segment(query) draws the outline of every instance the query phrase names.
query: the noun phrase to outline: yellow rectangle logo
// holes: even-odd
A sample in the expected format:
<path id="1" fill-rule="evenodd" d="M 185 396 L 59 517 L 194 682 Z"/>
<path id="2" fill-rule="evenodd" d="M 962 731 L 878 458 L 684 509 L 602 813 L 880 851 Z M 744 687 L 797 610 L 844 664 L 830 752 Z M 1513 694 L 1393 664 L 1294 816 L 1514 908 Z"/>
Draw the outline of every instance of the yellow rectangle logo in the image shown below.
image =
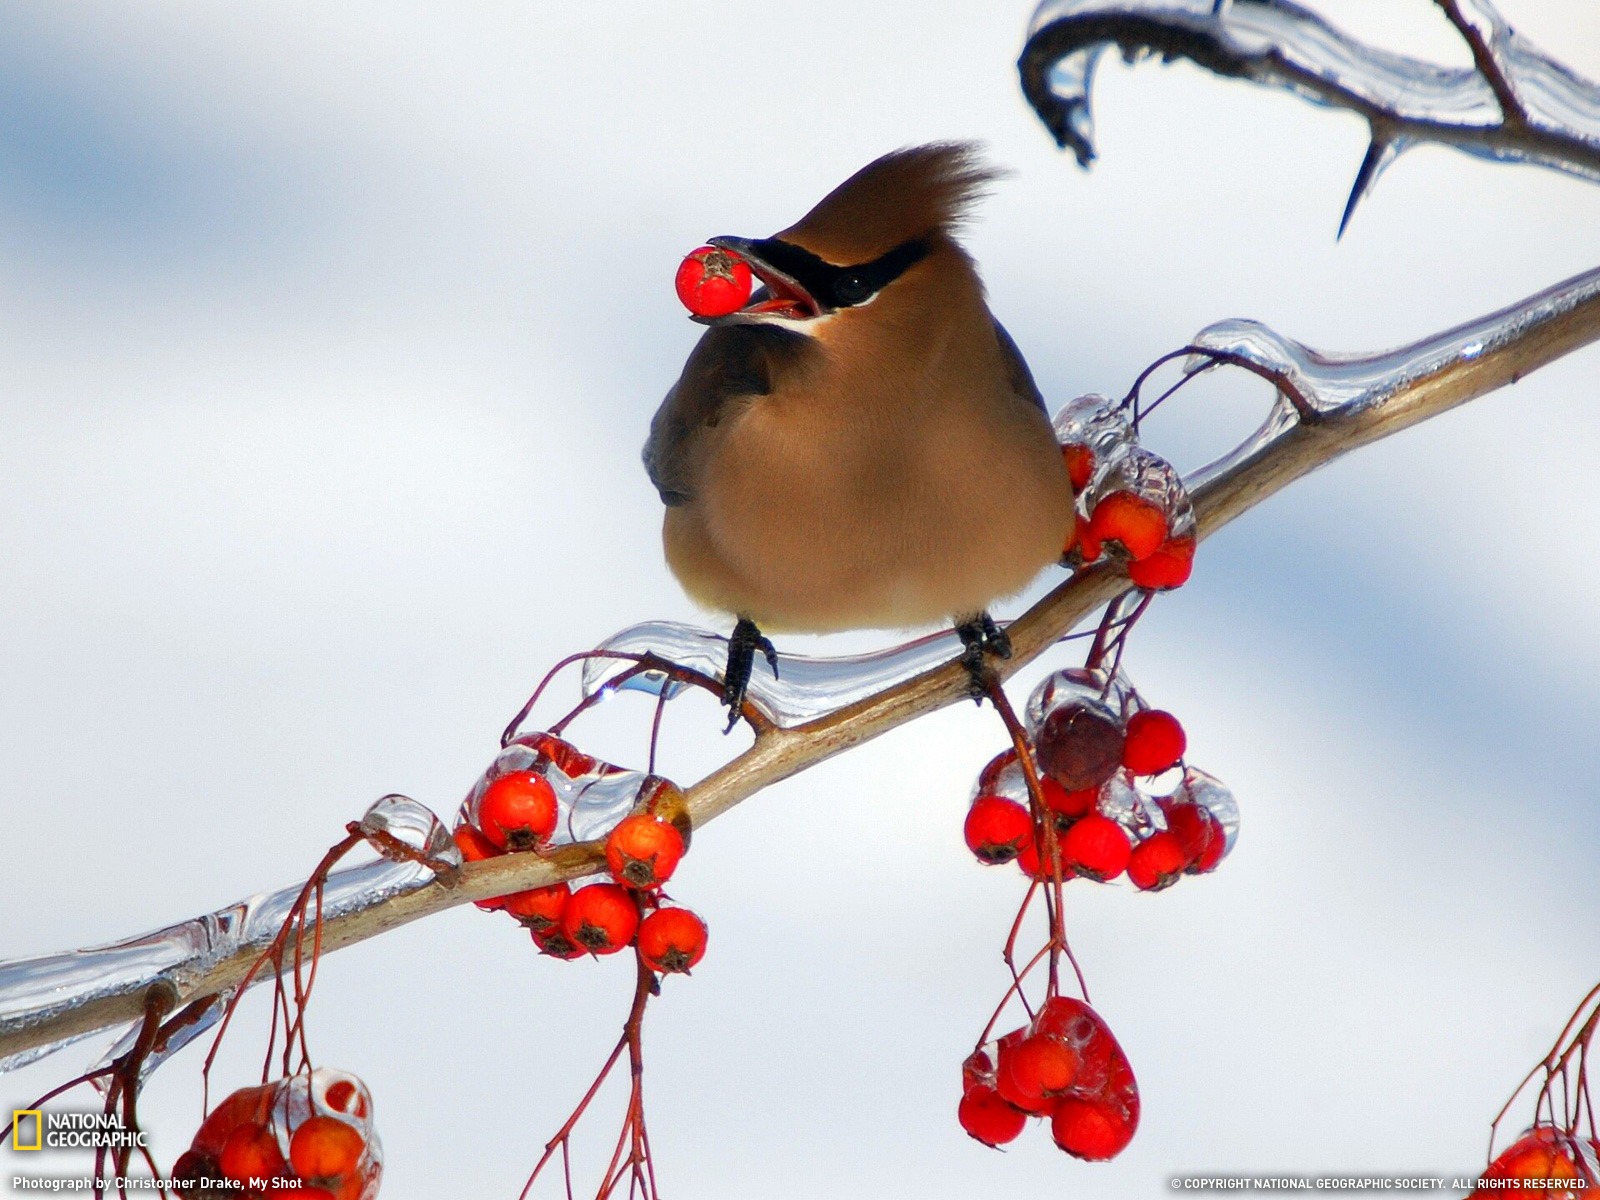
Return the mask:
<path id="1" fill-rule="evenodd" d="M 37 1151 L 42 1149 L 43 1141 L 43 1122 L 41 1110 L 25 1110 L 13 1110 L 12 1137 L 12 1148 L 16 1151 Z M 23 1141 L 23 1130 L 24 1122 L 31 1117 L 33 1122 L 32 1142 Z"/>

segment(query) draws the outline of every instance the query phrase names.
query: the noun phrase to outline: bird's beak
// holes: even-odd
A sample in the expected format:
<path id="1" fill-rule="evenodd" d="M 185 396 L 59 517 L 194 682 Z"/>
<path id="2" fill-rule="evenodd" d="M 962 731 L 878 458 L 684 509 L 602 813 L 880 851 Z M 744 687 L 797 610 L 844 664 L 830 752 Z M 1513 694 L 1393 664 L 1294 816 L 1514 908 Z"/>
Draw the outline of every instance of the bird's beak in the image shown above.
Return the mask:
<path id="1" fill-rule="evenodd" d="M 750 239 L 728 236 L 709 238 L 708 244 L 737 254 L 747 262 L 752 272 L 764 286 L 756 290 L 748 304 L 737 312 L 718 318 L 692 317 L 699 323 L 713 325 L 758 323 L 774 319 L 789 321 L 803 321 L 817 317 L 823 310 L 818 301 L 798 281 L 775 266 L 764 257 L 761 243 Z"/>

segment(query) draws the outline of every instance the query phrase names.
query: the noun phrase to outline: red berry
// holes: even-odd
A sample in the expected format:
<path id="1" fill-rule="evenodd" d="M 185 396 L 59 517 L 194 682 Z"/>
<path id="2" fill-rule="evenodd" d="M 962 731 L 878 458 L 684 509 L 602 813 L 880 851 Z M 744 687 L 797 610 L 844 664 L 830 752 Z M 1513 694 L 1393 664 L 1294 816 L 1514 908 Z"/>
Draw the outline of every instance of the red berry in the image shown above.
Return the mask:
<path id="1" fill-rule="evenodd" d="M 550 928 L 558 924 L 571 895 L 571 888 L 567 882 L 513 893 L 501 898 L 506 911 L 531 930 L 542 930 Z"/>
<path id="2" fill-rule="evenodd" d="M 962 1064 L 963 1095 L 968 1094 L 975 1089 L 985 1087 L 993 1089 L 995 1073 L 994 1066 L 988 1054 L 981 1049 L 975 1051 Z"/>
<path id="3" fill-rule="evenodd" d="M 1023 1089 L 1011 1070 L 1011 1062 L 1018 1049 L 1028 1037 L 1028 1029 L 1016 1029 L 1000 1038 L 997 1047 L 996 1090 L 1004 1100 L 1026 1113 L 1041 1115 L 1049 1110 L 1051 1101 L 1040 1093 Z"/>
<path id="4" fill-rule="evenodd" d="M 639 889 L 658 888 L 672 875 L 684 853 L 683 837 L 670 822 L 646 813 L 638 813 L 625 818 L 615 826 L 607 838 L 605 849 L 608 866 L 617 882 Z"/>
<path id="5" fill-rule="evenodd" d="M 1096 812 L 1081 818 L 1062 836 L 1061 845 L 1065 861 L 1077 872 L 1100 881 L 1107 881 L 1121 874 L 1128 864 L 1131 852 L 1131 842 L 1120 824 Z"/>
<path id="6" fill-rule="evenodd" d="M 340 1079 L 334 1082 L 325 1090 L 324 1103 L 333 1110 L 360 1118 L 367 1116 L 367 1103 L 361 1087 L 349 1080 Z"/>
<path id="7" fill-rule="evenodd" d="M 575 779 L 596 771 L 599 767 L 598 761 L 591 756 L 583 753 L 570 743 L 549 733 L 540 732 L 529 736 L 525 740 L 528 745 L 548 758 L 555 767 L 570 779 Z"/>
<path id="8" fill-rule="evenodd" d="M 584 955 L 584 949 L 573 942 L 561 928 L 557 926 L 541 930 L 531 930 L 532 939 L 539 951 L 543 954 L 563 960 L 572 960 Z"/>
<path id="9" fill-rule="evenodd" d="M 1138 889 L 1149 891 L 1160 890 L 1172 885 L 1184 872 L 1189 860 L 1179 838 L 1168 830 L 1154 834 L 1133 848 L 1127 866 L 1128 877 Z"/>
<path id="10" fill-rule="evenodd" d="M 963 1128 L 971 1137 L 991 1147 L 997 1147 L 1015 1140 L 1021 1133 L 1026 1123 L 1026 1115 L 1009 1104 L 992 1087 L 980 1086 L 966 1092 L 958 1106 L 958 1118 Z"/>
<path id="11" fill-rule="evenodd" d="M 707 946 L 707 928 L 697 915 L 686 908 L 660 908 L 643 919 L 639 927 L 637 940 L 640 955 L 651 969 L 660 973 L 688 972 L 702 960 Z"/>
<path id="12" fill-rule="evenodd" d="M 1068 791 L 1053 779 L 1047 776 L 1040 779 L 1042 795 L 1046 809 L 1054 815 L 1058 829 L 1065 830 L 1073 822 L 1094 809 L 1098 796 L 1098 788 L 1089 788 L 1077 791 Z"/>
<path id="13" fill-rule="evenodd" d="M 267 1178 L 280 1174 L 286 1163 L 273 1131 L 265 1125 L 245 1124 L 238 1127 L 229 1136 L 219 1157 L 219 1165 L 222 1173 L 229 1179 L 242 1183 L 252 1178 Z"/>
<path id="14" fill-rule="evenodd" d="M 1075 549 L 1084 564 L 1093 563 L 1101 557 L 1103 547 L 1100 539 L 1093 530 L 1089 518 L 1080 515 L 1076 519 L 1073 533 L 1068 545 L 1069 552 Z"/>
<path id="15" fill-rule="evenodd" d="M 1483 1172 L 1480 1182 L 1494 1180 L 1543 1180 L 1577 1181 L 1586 1175 L 1575 1140 L 1551 1126 L 1541 1125 L 1534 1128 L 1500 1154 Z M 1519 1200 L 1560 1196 L 1576 1196 L 1581 1189 L 1554 1186 L 1521 1188 L 1481 1188 L 1471 1195 L 1487 1197 L 1513 1197 Z"/>
<path id="16" fill-rule="evenodd" d="M 541 776 L 525 770 L 502 775 L 487 786 L 478 801 L 478 825 L 487 840 L 504 850 L 521 851 L 535 848 L 552 834 L 557 823 L 558 807 L 553 787 Z"/>
<path id="17" fill-rule="evenodd" d="M 465 862 L 477 862 L 500 855 L 504 852 L 490 842 L 478 829 L 468 824 L 462 824 L 454 830 L 452 837 Z M 495 897 L 473 902 L 483 911 L 493 911 L 503 907 L 505 897 Z"/>
<path id="18" fill-rule="evenodd" d="M 1167 535 L 1166 515 L 1156 503 L 1129 492 L 1117 491 L 1104 496 L 1096 505 L 1090 517 L 1090 527 L 1094 537 L 1102 541 L 1119 541 L 1130 558 L 1136 562 L 1148 558 L 1160 548 Z"/>
<path id="19" fill-rule="evenodd" d="M 1074 492 L 1079 493 L 1083 491 L 1092 476 L 1095 465 L 1095 454 L 1089 446 L 1081 443 L 1070 443 L 1062 446 L 1062 451 Z"/>
<path id="20" fill-rule="evenodd" d="M 710 246 L 702 246 L 684 258 L 676 273 L 675 284 L 678 298 L 691 313 L 699 317 L 714 318 L 726 316 L 739 310 L 749 301 L 753 287 L 752 272 L 747 262 L 741 257 L 727 250 Z"/>
<path id="21" fill-rule="evenodd" d="M 1039 882 L 1049 882 L 1053 879 L 1050 867 L 1046 865 L 1036 839 L 1030 838 L 1017 857 L 1017 864 L 1022 872 L 1029 877 Z M 1074 878 L 1074 872 L 1062 859 L 1059 835 L 1054 860 L 1060 869 L 1060 876 L 1063 882 Z"/>
<path id="22" fill-rule="evenodd" d="M 1226 846 L 1226 832 L 1211 813 L 1195 802 L 1164 798 L 1157 803 L 1166 817 L 1168 829 L 1179 841 L 1185 854 L 1187 872 L 1194 874 L 1207 873 L 1216 867 Z"/>
<path id="23" fill-rule="evenodd" d="M 1062 1093 L 1074 1083 L 1079 1067 L 1079 1058 L 1076 1052 L 1063 1041 L 1047 1034 L 1033 1034 L 1017 1044 L 1009 1054 L 1002 1057 L 999 1072 L 1002 1090 L 1020 1097 L 1029 1111 L 1040 1111 L 1048 1098 Z"/>
<path id="24" fill-rule="evenodd" d="M 1129 564 L 1127 570 L 1130 581 L 1147 590 L 1170 590 L 1182 585 L 1190 578 L 1195 546 L 1193 537 L 1170 539 L 1147 558 Z"/>
<path id="25" fill-rule="evenodd" d="M 1014 801 L 998 796 L 979 796 L 970 807 L 964 825 L 965 841 L 980 862 L 990 865 L 1005 863 L 1016 857 L 1032 837 L 1033 829 L 1032 819 L 1027 809 Z"/>
<path id="26" fill-rule="evenodd" d="M 1162 710 L 1144 710 L 1133 715 L 1127 723 L 1122 764 L 1135 775 L 1155 775 L 1171 768 L 1181 759 L 1186 749 L 1186 734 L 1175 716 Z"/>
<path id="27" fill-rule="evenodd" d="M 1052 1135 L 1057 1145 L 1073 1156 L 1090 1161 L 1103 1161 L 1113 1158 L 1128 1145 L 1136 1128 L 1137 1120 L 1130 1121 L 1112 1104 L 1095 1099 L 1064 1097 L 1056 1102 L 1051 1122 Z"/>
<path id="28" fill-rule="evenodd" d="M 224 1099 L 204 1120 L 192 1141 L 192 1149 L 217 1159 L 231 1134 L 242 1125 L 265 1125 L 275 1097 L 274 1085 L 261 1085 L 237 1090 Z"/>
<path id="29" fill-rule="evenodd" d="M 571 897 L 562 916 L 561 929 L 571 943 L 595 955 L 609 954 L 620 950 L 631 942 L 639 924 L 638 904 L 630 892 L 619 884 L 595 883 L 578 889 Z"/>
<path id="30" fill-rule="evenodd" d="M 315 1115 L 301 1122 L 291 1138 L 289 1161 L 295 1172 L 304 1179 L 330 1180 L 345 1176 L 355 1168 L 366 1148 L 362 1135 L 354 1126 L 336 1117 Z"/>
<path id="31" fill-rule="evenodd" d="M 1121 767 L 1124 739 L 1122 730 L 1109 713 L 1095 710 L 1081 703 L 1068 702 L 1050 711 L 1042 720 L 1036 737 L 1037 755 L 1041 769 L 1068 792 L 1097 789 Z"/>
<path id="32" fill-rule="evenodd" d="M 191 1149 L 181 1155 L 170 1172 L 170 1177 L 174 1182 L 173 1190 L 184 1200 L 195 1200 L 199 1197 L 211 1197 L 225 1194 L 223 1188 L 231 1190 L 215 1158 L 211 1155 Z"/>

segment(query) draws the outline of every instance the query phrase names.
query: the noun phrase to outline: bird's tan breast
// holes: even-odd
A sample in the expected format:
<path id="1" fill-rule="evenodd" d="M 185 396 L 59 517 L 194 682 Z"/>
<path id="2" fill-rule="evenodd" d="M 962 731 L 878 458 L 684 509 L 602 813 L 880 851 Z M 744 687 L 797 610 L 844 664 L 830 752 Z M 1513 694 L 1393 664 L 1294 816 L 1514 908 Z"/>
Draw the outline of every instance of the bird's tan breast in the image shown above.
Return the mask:
<path id="1" fill-rule="evenodd" d="M 913 368 L 876 369 L 869 357 L 852 377 L 798 382 L 753 403 L 710 445 L 694 502 L 668 511 L 665 539 L 669 562 L 692 596 L 711 606 L 748 615 L 766 628 L 817 631 L 861 627 L 909 627 L 970 614 L 1019 591 L 1061 552 L 1071 519 L 1072 490 L 1045 414 L 1009 392 L 995 370 L 950 371 L 947 356 L 932 354 Z"/>

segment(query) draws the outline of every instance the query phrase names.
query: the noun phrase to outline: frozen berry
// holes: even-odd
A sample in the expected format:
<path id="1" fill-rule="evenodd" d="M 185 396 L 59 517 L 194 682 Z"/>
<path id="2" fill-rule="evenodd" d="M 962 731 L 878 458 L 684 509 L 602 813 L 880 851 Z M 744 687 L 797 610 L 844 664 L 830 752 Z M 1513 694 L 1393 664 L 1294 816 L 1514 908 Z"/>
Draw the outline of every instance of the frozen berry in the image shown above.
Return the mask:
<path id="1" fill-rule="evenodd" d="M 1098 788 L 1122 766 L 1123 732 L 1108 712 L 1074 702 L 1056 707 L 1043 718 L 1036 739 L 1038 760 L 1043 771 L 1069 792 Z"/>
<path id="2" fill-rule="evenodd" d="M 1226 832 L 1213 815 L 1199 804 L 1192 801 L 1176 800 L 1169 797 L 1157 801 L 1166 819 L 1168 830 L 1179 840 L 1185 855 L 1187 872 L 1193 874 L 1206 873 L 1215 868 L 1226 846 Z"/>
<path id="3" fill-rule="evenodd" d="M 1089 446 L 1081 443 L 1069 443 L 1062 446 L 1062 451 L 1074 493 L 1081 493 L 1088 484 L 1095 467 L 1095 454 Z"/>
<path id="4" fill-rule="evenodd" d="M 645 889 L 658 887 L 673 874 L 684 852 L 683 837 L 671 823 L 646 813 L 638 813 L 624 818 L 609 834 L 605 847 L 607 864 L 617 882 L 636 888 Z"/>
<path id="5" fill-rule="evenodd" d="M 1188 858 L 1178 837 L 1169 831 L 1159 831 L 1133 848 L 1127 864 L 1128 878 L 1138 889 L 1148 891 L 1160 890 L 1171 885 L 1183 874 L 1188 864 Z"/>
<path id="6" fill-rule="evenodd" d="M 639 924 L 639 914 L 637 902 L 627 889 L 615 884 L 595 883 L 581 888 L 573 893 L 563 913 L 560 928 L 570 942 L 595 955 L 606 955 L 620 950 L 631 942 Z"/>
<path id="7" fill-rule="evenodd" d="M 462 824 L 455 829 L 452 836 L 464 862 L 475 862 L 498 856 L 504 852 L 492 843 L 476 828 L 468 824 Z M 495 897 L 473 902 L 483 911 L 493 911 L 503 907 L 505 897 Z"/>
<path id="8" fill-rule="evenodd" d="M 1077 1053 L 1062 1040 L 1046 1034 L 1033 1034 L 1017 1044 L 1010 1054 L 1003 1057 L 999 1069 L 1007 1094 L 1014 1094 L 1022 1098 L 1031 1111 L 1037 1111 L 1048 1098 L 1062 1093 L 1072 1085 L 1078 1072 L 1079 1060 Z"/>
<path id="9" fill-rule="evenodd" d="M 753 288 L 752 270 L 744 259 L 731 251 L 711 246 L 702 246 L 685 257 L 675 275 L 675 286 L 679 300 L 695 316 L 713 318 L 726 316 L 739 310 L 749 301 Z"/>
<path id="10" fill-rule="evenodd" d="M 688 972 L 702 960 L 707 946 L 707 928 L 697 915 L 685 908 L 660 908 L 643 919 L 639 927 L 637 941 L 640 955 L 651 969 L 660 973 Z"/>
<path id="11" fill-rule="evenodd" d="M 1037 839 L 1030 838 L 1017 857 L 1017 865 L 1024 874 L 1039 882 L 1050 882 L 1053 877 L 1052 872 L 1041 854 Z M 1069 880 L 1074 877 L 1074 872 L 1062 859 L 1060 847 L 1060 836 L 1056 840 L 1056 852 L 1053 860 L 1063 881 Z"/>
<path id="12" fill-rule="evenodd" d="M 1009 1103 L 1027 1113 L 1042 1115 L 1050 1109 L 1051 1101 L 1039 1092 L 1024 1088 L 1014 1074 L 1011 1065 L 1016 1052 L 1027 1039 L 1028 1029 L 1016 1029 L 1000 1038 L 997 1047 L 996 1089 L 1001 1097 Z"/>
<path id="13" fill-rule="evenodd" d="M 365 1150 L 365 1142 L 359 1131 L 352 1125 L 336 1117 L 320 1115 L 314 1115 L 301 1122 L 291 1138 L 289 1161 L 295 1172 L 304 1179 L 330 1180 L 345 1176 L 355 1168 Z"/>
<path id="14" fill-rule="evenodd" d="M 500 776 L 487 786 L 478 801 L 478 826 L 491 843 L 505 850 L 521 851 L 535 848 L 552 834 L 557 823 L 558 807 L 554 791 L 548 781 L 533 772 L 519 771 Z"/>
<path id="15" fill-rule="evenodd" d="M 260 1085 L 237 1090 L 224 1099 L 204 1120 L 192 1141 L 192 1148 L 213 1158 L 219 1158 L 223 1148 L 231 1134 L 242 1125 L 265 1125 L 276 1093 L 273 1085 Z"/>
<path id="16" fill-rule="evenodd" d="M 1128 574 L 1130 581 L 1142 588 L 1153 591 L 1174 589 L 1184 584 L 1191 577 L 1195 543 L 1193 536 L 1179 539 L 1169 539 L 1147 558 L 1128 564 Z"/>
<path id="17" fill-rule="evenodd" d="M 1167 535 L 1166 515 L 1156 503 L 1129 492 L 1117 491 L 1100 498 L 1091 515 L 1090 526 L 1094 537 L 1102 541 L 1118 541 L 1135 562 L 1152 556 L 1161 546 Z"/>
<path id="18" fill-rule="evenodd" d="M 1047 776 L 1040 780 L 1042 795 L 1046 809 L 1054 815 L 1058 829 L 1065 830 L 1073 822 L 1094 809 L 1098 795 L 1098 789 L 1090 788 L 1077 791 L 1068 791 L 1053 779 Z"/>
<path id="19" fill-rule="evenodd" d="M 1131 1122 L 1113 1104 L 1096 1099 L 1064 1097 L 1056 1102 L 1051 1121 L 1052 1136 L 1059 1147 L 1075 1157 L 1090 1161 L 1103 1161 L 1113 1158 L 1129 1144 L 1136 1127 L 1136 1121 Z"/>
<path id="20" fill-rule="evenodd" d="M 969 808 L 964 827 L 965 840 L 969 848 L 980 861 L 988 865 L 1004 863 L 1014 859 L 1031 838 L 1033 831 L 1032 819 L 1027 809 L 1016 802 L 1000 796 L 979 796 Z"/>
<path id="21" fill-rule="evenodd" d="M 1186 749 L 1186 734 L 1175 716 L 1162 710 L 1145 710 L 1134 714 L 1127 722 L 1122 764 L 1135 775 L 1154 775 L 1169 769 L 1181 759 Z"/>
<path id="22" fill-rule="evenodd" d="M 229 1136 L 219 1157 L 221 1173 L 234 1182 L 243 1183 L 253 1178 L 267 1178 L 279 1174 L 285 1165 L 285 1160 L 273 1131 L 265 1125 L 245 1124 L 235 1129 Z"/>
<path id="23" fill-rule="evenodd" d="M 1078 873 L 1100 881 L 1107 881 L 1121 874 L 1128 864 L 1131 852 L 1131 845 L 1127 834 L 1118 823 L 1096 812 L 1081 818 L 1062 836 L 1061 845 L 1065 861 Z"/>
<path id="24" fill-rule="evenodd" d="M 991 1147 L 997 1147 L 1015 1140 L 1021 1133 L 1026 1123 L 1026 1115 L 1008 1103 L 992 1087 L 980 1086 L 966 1091 L 958 1107 L 958 1118 L 963 1128 L 971 1137 Z"/>

